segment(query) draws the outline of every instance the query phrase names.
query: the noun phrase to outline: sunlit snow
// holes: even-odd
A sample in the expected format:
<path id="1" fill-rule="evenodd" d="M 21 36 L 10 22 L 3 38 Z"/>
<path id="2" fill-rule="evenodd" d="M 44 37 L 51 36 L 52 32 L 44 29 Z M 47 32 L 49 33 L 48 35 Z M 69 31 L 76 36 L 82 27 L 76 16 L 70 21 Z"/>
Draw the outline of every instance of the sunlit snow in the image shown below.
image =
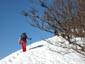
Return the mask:
<path id="1" fill-rule="evenodd" d="M 85 56 L 84 56 L 72 49 L 70 47 L 68 41 L 67 41 L 61 37 L 59 36 L 54 36 L 54 37 L 47 39 L 36 42 L 28 46 L 27 47 L 27 51 L 26 52 L 22 52 L 22 50 L 17 51 L 14 53 L 13 53 L 6 57 L 0 60 L 0 64 L 85 64 Z M 68 47 L 70 48 L 66 48 L 67 47 Z"/>

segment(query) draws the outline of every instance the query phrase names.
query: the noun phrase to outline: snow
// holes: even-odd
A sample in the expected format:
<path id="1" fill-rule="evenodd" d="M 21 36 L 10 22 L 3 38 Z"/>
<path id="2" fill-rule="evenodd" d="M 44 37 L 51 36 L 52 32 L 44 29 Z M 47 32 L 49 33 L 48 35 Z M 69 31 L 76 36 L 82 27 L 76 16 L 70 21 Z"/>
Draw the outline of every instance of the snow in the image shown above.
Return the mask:
<path id="1" fill-rule="evenodd" d="M 22 50 L 17 51 L 4 58 L 0 60 L 0 64 L 85 64 L 85 56 L 82 55 L 74 50 L 70 48 L 66 48 L 66 46 L 69 47 L 69 43 L 64 39 L 60 36 L 54 36 L 54 37 L 39 41 L 32 44 L 28 46 L 27 47 L 27 51 L 26 52 L 22 52 Z"/>

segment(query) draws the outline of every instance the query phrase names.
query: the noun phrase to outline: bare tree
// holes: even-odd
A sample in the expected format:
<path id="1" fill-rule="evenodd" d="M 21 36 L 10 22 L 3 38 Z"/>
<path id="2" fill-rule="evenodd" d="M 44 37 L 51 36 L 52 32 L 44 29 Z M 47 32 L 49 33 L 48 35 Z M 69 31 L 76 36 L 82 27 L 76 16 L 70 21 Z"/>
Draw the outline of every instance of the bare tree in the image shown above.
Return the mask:
<path id="1" fill-rule="evenodd" d="M 22 12 L 25 17 L 26 15 L 27 19 L 28 17 L 33 21 L 28 21 L 28 22 L 30 25 L 40 29 L 54 34 L 55 35 L 59 35 L 63 36 L 66 40 L 68 40 L 70 44 L 73 44 L 78 46 L 82 48 L 83 51 L 85 47 L 82 46 L 78 44 L 71 41 L 72 37 L 85 37 L 85 0 L 52 0 L 51 3 L 48 4 L 46 0 L 36 0 L 39 1 L 39 5 L 40 9 L 35 8 L 31 8 L 31 11 L 29 12 L 24 11 Z M 42 13 L 40 14 L 38 14 L 39 10 L 40 12 L 42 8 Z"/>

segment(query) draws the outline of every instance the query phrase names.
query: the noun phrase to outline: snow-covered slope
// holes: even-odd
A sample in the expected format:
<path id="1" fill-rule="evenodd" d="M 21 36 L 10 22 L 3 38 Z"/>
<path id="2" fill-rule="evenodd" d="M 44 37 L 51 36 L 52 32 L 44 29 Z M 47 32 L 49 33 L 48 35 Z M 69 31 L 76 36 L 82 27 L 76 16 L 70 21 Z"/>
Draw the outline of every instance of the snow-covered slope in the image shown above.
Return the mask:
<path id="1" fill-rule="evenodd" d="M 0 59 L 0 64 L 85 64 L 85 56 L 82 55 L 78 53 L 72 49 L 68 48 L 70 49 L 65 48 L 65 46 L 69 45 L 69 43 L 61 37 L 56 36 L 48 39 L 39 41 L 32 44 L 28 46 L 27 47 L 27 51 L 26 52 L 22 52 L 22 50 L 17 51 L 14 53 L 13 53 L 6 57 L 1 60 Z"/>

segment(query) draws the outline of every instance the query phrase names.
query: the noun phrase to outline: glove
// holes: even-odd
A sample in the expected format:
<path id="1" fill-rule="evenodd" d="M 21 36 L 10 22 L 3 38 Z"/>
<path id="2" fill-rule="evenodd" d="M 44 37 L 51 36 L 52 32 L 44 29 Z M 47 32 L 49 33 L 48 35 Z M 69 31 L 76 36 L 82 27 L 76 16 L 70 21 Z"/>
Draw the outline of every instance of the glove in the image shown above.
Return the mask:
<path id="1" fill-rule="evenodd" d="M 32 39 L 31 37 L 30 40 Z"/>
<path id="2" fill-rule="evenodd" d="M 18 43 L 21 44 L 21 42 Z"/>

